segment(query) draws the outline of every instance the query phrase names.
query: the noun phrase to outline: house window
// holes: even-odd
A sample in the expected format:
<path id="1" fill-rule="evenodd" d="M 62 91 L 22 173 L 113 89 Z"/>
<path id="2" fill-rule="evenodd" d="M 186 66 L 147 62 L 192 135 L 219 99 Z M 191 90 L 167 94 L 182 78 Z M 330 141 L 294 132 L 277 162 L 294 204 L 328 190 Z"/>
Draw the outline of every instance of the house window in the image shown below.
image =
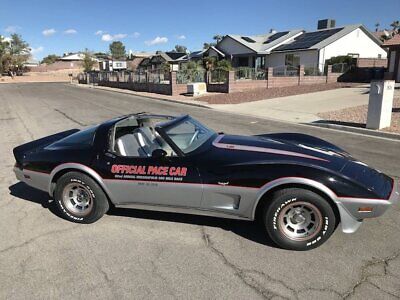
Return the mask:
<path id="1" fill-rule="evenodd" d="M 300 57 L 299 55 L 291 54 L 286 54 L 285 57 L 285 65 L 288 66 L 298 67 L 300 64 Z"/>
<path id="2" fill-rule="evenodd" d="M 248 67 L 249 65 L 249 57 L 238 57 L 238 67 Z"/>
<path id="3" fill-rule="evenodd" d="M 381 59 L 382 58 L 382 54 L 378 54 L 378 59 Z"/>
<path id="4" fill-rule="evenodd" d="M 255 68 L 260 69 L 264 69 L 265 67 L 265 56 L 261 56 L 263 57 L 257 57 L 255 61 Z"/>

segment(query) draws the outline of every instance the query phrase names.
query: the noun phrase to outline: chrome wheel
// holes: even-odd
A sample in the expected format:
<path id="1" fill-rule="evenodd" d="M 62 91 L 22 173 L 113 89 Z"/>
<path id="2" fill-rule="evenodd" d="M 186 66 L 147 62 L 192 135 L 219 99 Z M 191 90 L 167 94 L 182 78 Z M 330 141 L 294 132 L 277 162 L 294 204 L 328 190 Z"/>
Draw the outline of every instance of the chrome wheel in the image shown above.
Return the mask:
<path id="1" fill-rule="evenodd" d="M 93 207 L 93 199 L 92 192 L 85 186 L 79 183 L 70 183 L 63 188 L 62 198 L 63 204 L 65 208 L 73 214 L 77 216 L 84 216 L 88 215 L 91 211 Z"/>
<path id="2" fill-rule="evenodd" d="M 306 202 L 293 202 L 284 207 L 280 212 L 278 218 L 279 222 L 278 223 L 279 230 L 288 238 L 292 240 L 299 241 L 305 241 L 311 239 L 317 235 L 321 229 L 322 225 L 322 215 L 319 209 L 314 205 L 310 203 Z"/>

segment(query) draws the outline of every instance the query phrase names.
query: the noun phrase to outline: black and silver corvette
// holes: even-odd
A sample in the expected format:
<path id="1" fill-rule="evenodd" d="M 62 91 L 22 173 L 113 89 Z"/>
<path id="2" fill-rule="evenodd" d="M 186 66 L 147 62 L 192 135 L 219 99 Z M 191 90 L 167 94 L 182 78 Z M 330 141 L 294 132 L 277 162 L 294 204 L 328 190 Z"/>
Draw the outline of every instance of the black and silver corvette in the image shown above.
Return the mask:
<path id="1" fill-rule="evenodd" d="M 187 115 L 176 117 L 141 113 L 120 117 L 84 130 L 69 130 L 16 147 L 13 151 L 16 161 L 14 170 L 18 179 L 33 187 L 46 191 L 53 197 L 61 215 L 74 222 L 91 223 L 101 218 L 110 206 L 179 212 L 248 220 L 261 219 L 269 236 L 279 246 L 286 249 L 305 250 L 317 247 L 327 240 L 340 222 L 343 232 L 352 233 L 358 229 L 363 219 L 380 216 L 393 204 L 399 200 L 398 182 L 352 157 L 345 151 L 323 140 L 308 135 L 289 133 L 245 136 L 218 134 Z"/>

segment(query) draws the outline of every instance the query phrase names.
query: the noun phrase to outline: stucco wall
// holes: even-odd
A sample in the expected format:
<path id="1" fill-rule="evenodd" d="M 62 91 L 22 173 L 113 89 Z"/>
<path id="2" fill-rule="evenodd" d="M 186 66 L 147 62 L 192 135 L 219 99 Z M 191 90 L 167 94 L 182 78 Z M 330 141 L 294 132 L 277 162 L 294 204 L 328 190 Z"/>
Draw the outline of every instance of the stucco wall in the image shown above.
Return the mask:
<path id="1" fill-rule="evenodd" d="M 229 55 L 246 54 L 254 54 L 254 51 L 242 45 L 236 41 L 229 37 L 225 37 L 218 45 L 219 50 Z"/>
<path id="2" fill-rule="evenodd" d="M 309 50 L 305 51 L 286 52 L 282 53 L 273 53 L 267 56 L 266 63 L 267 67 L 277 67 L 284 66 L 285 64 L 285 58 L 286 54 L 291 54 L 298 55 L 300 58 L 300 65 L 313 65 L 318 63 L 318 51 L 314 50 Z"/>
<path id="3" fill-rule="evenodd" d="M 383 59 L 387 57 L 387 52 L 377 44 L 368 36 L 362 30 L 358 28 L 350 33 L 327 46 L 320 51 L 320 63 L 324 64 L 326 60 L 332 57 L 336 56 L 352 54 L 359 54 L 359 57 L 364 58 L 378 58 L 379 53 Z"/>

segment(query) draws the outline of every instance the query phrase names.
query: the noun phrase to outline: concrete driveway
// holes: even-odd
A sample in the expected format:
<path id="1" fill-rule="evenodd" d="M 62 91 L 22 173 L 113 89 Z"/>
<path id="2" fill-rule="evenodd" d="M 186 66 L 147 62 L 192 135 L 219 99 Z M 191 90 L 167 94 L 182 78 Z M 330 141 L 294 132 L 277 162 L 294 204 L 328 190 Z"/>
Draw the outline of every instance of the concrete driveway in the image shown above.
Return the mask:
<path id="1" fill-rule="evenodd" d="M 12 171 L 14 160 L 11 149 L 22 143 L 62 130 L 90 125 L 118 115 L 141 111 L 171 114 L 189 113 L 211 127 L 228 133 L 257 134 L 272 132 L 302 132 L 326 139 L 346 149 L 356 157 L 394 176 L 400 176 L 400 142 L 300 125 L 266 120 L 109 92 L 70 86 L 66 84 L 0 84 L 0 117 L 1 133 L 0 154 L 0 299 L 199 299 L 340 299 L 344 298 L 363 299 L 395 299 L 400 297 L 400 241 L 399 237 L 400 219 L 400 207 L 395 207 L 380 218 L 367 220 L 356 234 L 347 235 L 337 230 L 328 242 L 318 249 L 306 252 L 292 252 L 275 248 L 266 236 L 262 228 L 255 223 L 195 216 L 122 209 L 112 210 L 98 222 L 90 225 L 79 225 L 61 219 L 54 214 L 54 206 L 46 193 L 37 191 L 17 182 Z"/>
<path id="2" fill-rule="evenodd" d="M 276 98 L 239 104 L 213 105 L 211 107 L 224 111 L 242 113 L 255 116 L 265 117 L 287 121 L 304 123 L 322 120 L 316 115 L 319 113 L 334 111 L 356 106 L 368 104 L 369 94 L 369 85 L 362 85 L 364 86 L 353 88 L 344 88 L 292 96 Z M 400 90 L 396 90 L 396 96 L 400 96 Z"/>

